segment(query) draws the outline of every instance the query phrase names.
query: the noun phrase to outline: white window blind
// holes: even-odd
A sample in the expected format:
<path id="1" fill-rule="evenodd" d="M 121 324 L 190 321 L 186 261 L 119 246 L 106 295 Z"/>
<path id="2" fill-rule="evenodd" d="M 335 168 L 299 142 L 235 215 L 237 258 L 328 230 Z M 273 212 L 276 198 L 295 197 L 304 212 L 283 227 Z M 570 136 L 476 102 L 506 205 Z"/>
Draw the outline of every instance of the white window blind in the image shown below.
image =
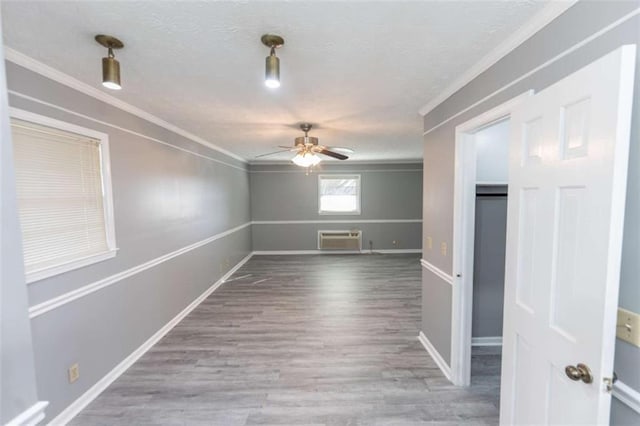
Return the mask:
<path id="1" fill-rule="evenodd" d="M 23 237 L 25 269 L 27 274 L 85 259 L 110 250 L 105 218 L 104 195 L 100 140 L 75 133 L 12 118 L 11 124 L 14 151 L 18 205 Z"/>
<path id="2" fill-rule="evenodd" d="M 319 175 L 319 214 L 360 214 L 360 175 Z"/>

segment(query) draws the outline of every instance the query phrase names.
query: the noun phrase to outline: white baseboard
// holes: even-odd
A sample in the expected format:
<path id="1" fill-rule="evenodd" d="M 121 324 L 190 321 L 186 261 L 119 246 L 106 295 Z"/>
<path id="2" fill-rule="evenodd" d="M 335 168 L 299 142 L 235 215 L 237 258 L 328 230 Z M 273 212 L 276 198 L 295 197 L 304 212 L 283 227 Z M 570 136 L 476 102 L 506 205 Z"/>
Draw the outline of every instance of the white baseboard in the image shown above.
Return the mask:
<path id="1" fill-rule="evenodd" d="M 363 255 L 372 254 L 370 250 L 360 250 L 362 251 L 354 250 L 261 250 L 252 252 L 255 255 L 302 255 L 325 254 L 361 254 Z M 390 249 L 378 250 L 373 250 L 373 254 L 399 254 L 418 253 L 422 253 L 422 249 Z"/>
<path id="2" fill-rule="evenodd" d="M 35 426 L 41 422 L 45 418 L 45 414 L 44 409 L 48 406 L 49 402 L 47 401 L 39 401 L 34 404 L 26 410 L 21 413 L 8 422 L 5 426 Z"/>
<path id="3" fill-rule="evenodd" d="M 422 331 L 418 334 L 418 339 L 429 354 L 438 366 L 447 379 L 451 381 L 451 371 L 450 367 L 435 348 Z"/>
<path id="4" fill-rule="evenodd" d="M 494 336 L 490 337 L 472 337 L 472 346 L 502 346 L 503 339 L 502 336 Z"/>
<path id="5" fill-rule="evenodd" d="M 252 257 L 253 253 L 250 253 L 183 310 L 134 351 L 102 378 L 52 420 L 48 424 L 52 426 L 66 425 L 102 392 L 132 365 L 145 353 L 162 338 L 185 317 L 201 303 Z"/>
<path id="6" fill-rule="evenodd" d="M 374 249 L 373 254 L 379 253 L 382 254 L 420 254 L 422 253 L 422 249 Z M 361 254 L 371 254 L 371 251 L 367 250 L 363 250 Z"/>
<path id="7" fill-rule="evenodd" d="M 640 392 L 632 388 L 619 380 L 614 383 L 612 394 L 613 396 L 636 412 L 640 414 Z"/>

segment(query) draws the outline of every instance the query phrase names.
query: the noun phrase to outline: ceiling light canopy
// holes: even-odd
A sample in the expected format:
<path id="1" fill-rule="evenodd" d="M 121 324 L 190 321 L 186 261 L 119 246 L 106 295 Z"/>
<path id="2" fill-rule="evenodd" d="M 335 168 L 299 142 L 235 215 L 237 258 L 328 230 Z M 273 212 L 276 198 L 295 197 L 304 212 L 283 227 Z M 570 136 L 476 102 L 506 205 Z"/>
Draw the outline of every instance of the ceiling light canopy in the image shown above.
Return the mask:
<path id="1" fill-rule="evenodd" d="M 284 43 L 284 39 L 278 35 L 266 34 L 260 38 L 263 44 L 270 48 L 270 55 L 266 57 L 265 66 L 265 85 L 270 88 L 276 88 L 280 87 L 280 71 L 279 58 L 276 56 L 275 49 L 281 47 Z"/>
<path id="2" fill-rule="evenodd" d="M 115 58 L 113 51 L 113 49 L 120 49 L 124 47 L 124 44 L 118 39 L 114 37 L 106 35 L 96 35 L 95 40 L 100 44 L 108 49 L 108 56 L 103 58 L 102 59 L 103 86 L 113 90 L 121 90 L 120 75 L 120 64 Z"/>

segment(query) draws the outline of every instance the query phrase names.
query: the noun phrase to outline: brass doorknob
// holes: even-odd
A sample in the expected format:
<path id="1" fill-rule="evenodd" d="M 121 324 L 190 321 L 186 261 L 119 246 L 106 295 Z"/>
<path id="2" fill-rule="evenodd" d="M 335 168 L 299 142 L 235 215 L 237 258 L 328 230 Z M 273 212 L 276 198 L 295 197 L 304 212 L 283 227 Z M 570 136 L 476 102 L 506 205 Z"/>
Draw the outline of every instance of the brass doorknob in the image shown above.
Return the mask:
<path id="1" fill-rule="evenodd" d="M 589 368 L 584 364 L 580 363 L 575 366 L 570 365 L 565 367 L 565 372 L 568 377 L 572 380 L 577 381 L 582 380 L 583 382 L 588 384 L 593 382 L 593 377 L 591 372 Z"/>

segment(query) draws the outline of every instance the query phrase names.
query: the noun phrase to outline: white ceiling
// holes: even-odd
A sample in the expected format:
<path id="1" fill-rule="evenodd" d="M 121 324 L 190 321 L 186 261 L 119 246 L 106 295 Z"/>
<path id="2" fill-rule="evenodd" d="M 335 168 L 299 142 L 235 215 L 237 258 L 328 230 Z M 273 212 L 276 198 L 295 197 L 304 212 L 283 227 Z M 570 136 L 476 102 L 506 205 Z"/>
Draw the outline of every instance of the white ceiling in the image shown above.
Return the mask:
<path id="1" fill-rule="evenodd" d="M 338 1 L 112 2 L 12 2 L 2 1 L 4 44 L 86 83 L 100 88 L 100 59 L 107 52 L 92 39 L 98 32 L 116 36 L 125 42 L 125 48 L 115 53 L 122 65 L 122 92 L 104 91 L 251 161 L 256 155 L 276 150 L 275 146 L 293 144 L 293 138 L 302 135 L 297 123 L 308 121 L 317 125 L 311 134 L 320 138 L 321 144 L 354 148 L 353 160 L 405 160 L 422 158 L 422 123 L 417 111 L 546 6 L 544 1 Z M 269 50 L 259 42 L 263 33 L 274 33 L 285 37 L 285 46 L 277 52 L 281 60 L 281 89 L 268 89 L 263 85 L 264 59 Z M 291 158 L 291 153 L 267 158 L 280 161 Z"/>

